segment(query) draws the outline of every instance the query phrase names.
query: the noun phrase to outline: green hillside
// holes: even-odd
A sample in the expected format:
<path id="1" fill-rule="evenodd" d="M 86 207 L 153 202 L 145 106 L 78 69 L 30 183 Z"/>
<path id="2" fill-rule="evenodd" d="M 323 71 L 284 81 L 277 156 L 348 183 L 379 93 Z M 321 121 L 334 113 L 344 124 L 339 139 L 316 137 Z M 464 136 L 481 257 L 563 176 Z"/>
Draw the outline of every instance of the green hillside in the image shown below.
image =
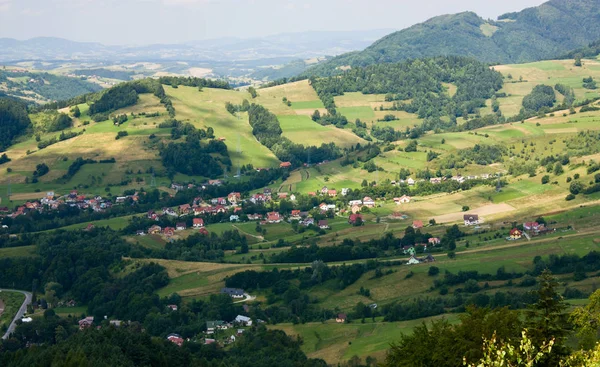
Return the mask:
<path id="1" fill-rule="evenodd" d="M 551 0 L 539 6 L 521 11 L 502 15 L 497 21 L 488 21 L 471 12 L 439 16 L 406 29 L 391 34 L 377 41 L 363 51 L 345 54 L 333 58 L 308 70 L 305 74 L 314 75 L 328 75 L 336 72 L 336 68 L 349 66 L 353 67 L 392 62 L 408 59 L 444 55 L 456 55 L 473 57 L 481 61 L 493 63 L 522 63 L 558 57 L 573 49 L 584 46 L 600 38 L 600 3 L 596 0 L 581 0 L 571 1 Z"/>

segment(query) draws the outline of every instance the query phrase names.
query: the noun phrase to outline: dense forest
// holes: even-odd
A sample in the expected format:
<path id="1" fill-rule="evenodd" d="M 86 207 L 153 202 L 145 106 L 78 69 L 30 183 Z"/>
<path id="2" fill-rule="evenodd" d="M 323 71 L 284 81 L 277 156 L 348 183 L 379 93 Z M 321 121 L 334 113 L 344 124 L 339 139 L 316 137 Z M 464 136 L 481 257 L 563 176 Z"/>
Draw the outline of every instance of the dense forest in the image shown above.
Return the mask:
<path id="1" fill-rule="evenodd" d="M 2 151 L 9 147 L 15 138 L 27 132 L 27 131 L 31 126 L 31 122 L 27 112 L 27 106 L 23 103 L 12 99 L 0 98 L 0 131 L 3 131 L 0 135 L 0 151 Z"/>
<path id="2" fill-rule="evenodd" d="M 398 101 L 392 108 L 418 114 L 420 118 L 449 116 L 453 118 L 473 113 L 479 108 L 485 106 L 485 100 L 492 97 L 503 85 L 502 75 L 481 62 L 461 57 L 437 57 L 435 58 L 414 60 L 393 64 L 381 64 L 360 68 L 354 68 L 337 77 L 321 78 L 311 78 L 311 83 L 331 115 L 335 113 L 335 106 L 333 97 L 341 95 L 346 92 L 361 92 L 365 94 L 386 94 L 387 101 Z M 443 83 L 451 83 L 457 87 L 456 93 L 451 97 Z"/>
<path id="3" fill-rule="evenodd" d="M 113 70 L 101 68 L 96 69 L 84 69 L 76 70 L 73 72 L 75 75 L 96 76 L 104 78 L 115 79 L 127 81 L 130 80 L 135 73 L 133 71 Z"/>
<path id="4" fill-rule="evenodd" d="M 6 84 L 7 90 L 10 94 L 19 97 L 27 96 L 27 92 L 34 92 L 48 100 L 65 100 L 86 94 L 100 91 L 103 88 L 96 84 L 82 80 L 78 78 L 74 78 L 46 73 L 34 73 L 28 72 L 14 73 L 10 73 L 0 70 L 0 83 Z M 14 81 L 8 78 L 22 78 L 27 80 L 23 82 Z"/>
<path id="5" fill-rule="evenodd" d="M 458 55 L 472 57 L 484 62 L 499 63 L 520 63 L 554 58 L 599 39 L 600 35 L 600 9 L 596 0 L 579 0 L 573 1 L 551 0 L 537 7 L 528 8 L 518 12 L 505 14 L 499 17 L 498 21 L 486 20 L 471 12 L 466 12 L 435 17 L 427 21 L 388 35 L 377 41 L 363 51 L 344 54 L 308 69 L 303 74 L 324 76 L 341 73 L 340 66 L 362 67 L 373 64 L 397 62 L 402 60 L 443 55 Z"/>

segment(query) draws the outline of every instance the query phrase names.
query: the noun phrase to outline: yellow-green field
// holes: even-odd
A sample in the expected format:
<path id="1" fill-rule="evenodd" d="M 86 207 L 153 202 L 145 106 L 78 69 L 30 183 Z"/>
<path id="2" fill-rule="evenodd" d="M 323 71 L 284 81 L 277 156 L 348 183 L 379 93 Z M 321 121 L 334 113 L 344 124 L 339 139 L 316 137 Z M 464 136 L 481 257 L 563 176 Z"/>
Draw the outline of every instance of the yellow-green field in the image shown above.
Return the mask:
<path id="1" fill-rule="evenodd" d="M 502 73 L 506 77 L 503 89 L 499 92 L 505 92 L 508 96 L 505 98 L 499 98 L 500 108 L 505 116 L 513 116 L 519 113 L 523 97 L 531 92 L 534 87 L 539 84 L 545 84 L 553 87 L 558 83 L 564 84 L 574 89 L 577 100 L 582 100 L 600 96 L 597 91 L 584 89 L 582 79 L 589 76 L 596 78 L 600 77 L 600 62 L 597 60 L 584 60 L 583 67 L 575 67 L 572 60 L 552 60 L 523 64 L 519 64 L 495 66 L 494 69 Z M 563 96 L 557 93 L 557 100 L 562 102 Z M 512 77 L 513 84 L 508 77 L 509 73 Z M 518 81 L 522 78 L 522 82 Z"/>

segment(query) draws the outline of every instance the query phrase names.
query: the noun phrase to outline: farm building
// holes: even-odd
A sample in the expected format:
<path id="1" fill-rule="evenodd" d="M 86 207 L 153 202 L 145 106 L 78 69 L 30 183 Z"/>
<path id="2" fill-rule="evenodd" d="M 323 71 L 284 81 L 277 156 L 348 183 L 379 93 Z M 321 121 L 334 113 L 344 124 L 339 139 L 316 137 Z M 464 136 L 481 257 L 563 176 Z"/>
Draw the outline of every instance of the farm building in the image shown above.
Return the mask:
<path id="1" fill-rule="evenodd" d="M 517 240 L 521 238 L 522 236 L 522 231 L 516 228 L 514 228 L 510 231 L 509 236 L 509 238 L 512 240 Z"/>
<path id="2" fill-rule="evenodd" d="M 480 222 L 479 218 L 477 214 L 465 214 L 463 218 L 464 218 L 464 222 L 465 226 L 467 226 L 478 225 Z"/>
<path id="3" fill-rule="evenodd" d="M 243 289 L 231 288 L 222 288 L 221 291 L 222 294 L 227 294 L 233 298 L 243 298 L 244 296 L 244 291 Z"/>

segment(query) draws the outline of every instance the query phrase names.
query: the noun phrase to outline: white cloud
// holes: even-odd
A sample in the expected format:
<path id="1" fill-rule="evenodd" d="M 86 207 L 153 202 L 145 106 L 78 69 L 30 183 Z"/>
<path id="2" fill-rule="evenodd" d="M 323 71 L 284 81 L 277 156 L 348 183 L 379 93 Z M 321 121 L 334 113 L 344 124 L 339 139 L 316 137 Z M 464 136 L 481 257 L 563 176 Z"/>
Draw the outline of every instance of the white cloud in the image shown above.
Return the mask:
<path id="1" fill-rule="evenodd" d="M 38 9 L 26 8 L 21 11 L 21 12 L 23 15 L 30 16 L 39 16 L 43 14 L 43 11 L 42 11 Z"/>

